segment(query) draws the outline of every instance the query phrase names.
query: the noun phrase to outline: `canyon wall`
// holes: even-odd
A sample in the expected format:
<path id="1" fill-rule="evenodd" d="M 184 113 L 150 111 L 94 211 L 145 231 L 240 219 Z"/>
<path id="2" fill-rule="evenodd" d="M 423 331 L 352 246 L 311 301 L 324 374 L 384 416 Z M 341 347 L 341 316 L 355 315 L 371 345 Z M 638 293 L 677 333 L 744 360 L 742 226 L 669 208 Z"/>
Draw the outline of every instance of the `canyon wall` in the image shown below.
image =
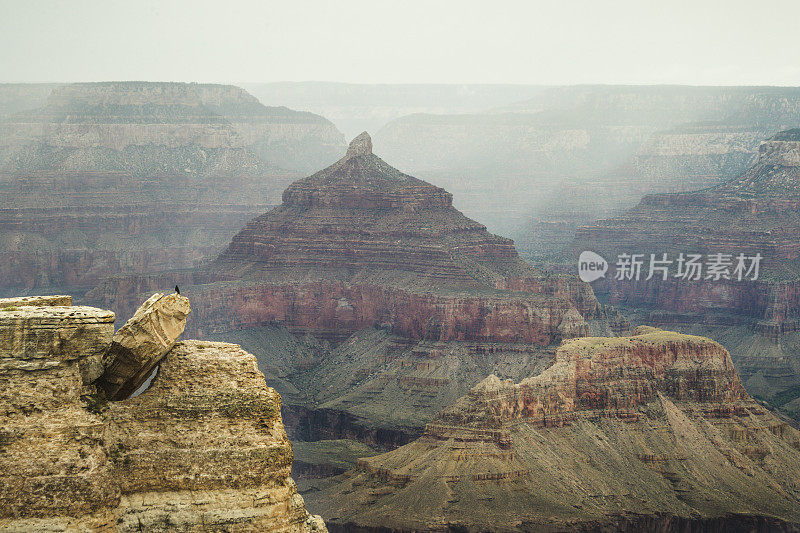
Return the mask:
<path id="1" fill-rule="evenodd" d="M 591 249 L 610 259 L 610 272 L 595 284 L 597 290 L 608 294 L 613 303 L 657 307 L 665 311 L 688 312 L 726 310 L 741 313 L 779 326 L 791 327 L 800 312 L 796 261 L 800 254 L 796 210 L 800 202 L 800 152 L 796 129 L 778 135 L 760 145 L 758 159 L 743 175 L 716 187 L 695 192 L 646 196 L 636 207 L 620 215 L 580 228 L 569 250 L 570 257 L 576 257 L 579 250 Z M 740 280 L 733 273 L 733 265 L 722 279 L 712 279 L 705 272 L 697 280 L 675 277 L 675 265 L 665 280 L 661 274 L 648 279 L 617 279 L 615 261 L 619 253 L 655 254 L 659 259 L 664 252 L 676 259 L 680 253 L 745 255 L 749 258 L 761 253 L 758 276 L 745 276 Z"/>
<path id="2" fill-rule="evenodd" d="M 268 109 L 241 88 L 231 86 L 171 83 L 120 82 L 72 84 L 53 89 L 44 106 L 11 114 L 0 121 L 0 198 L 4 207 L 0 212 L 0 291 L 8 293 L 47 287 L 81 293 L 111 274 L 150 272 L 193 267 L 219 252 L 230 237 L 250 219 L 278 201 L 283 188 L 302 173 L 331 161 L 344 143 L 341 135 L 330 122 L 318 116 L 278 107 Z"/>
<path id="3" fill-rule="evenodd" d="M 570 240 L 576 227 L 635 204 L 643 194 L 688 190 L 715 185 L 741 174 L 755 158 L 760 140 L 784 129 L 795 127 L 800 119 L 800 92 L 795 88 L 765 87 L 572 86 L 547 88 L 526 101 L 469 113 L 415 114 L 396 119 L 377 132 L 375 142 L 388 161 L 453 192 L 456 206 L 470 216 L 485 223 L 491 230 L 513 237 L 524 255 L 548 259 Z"/>

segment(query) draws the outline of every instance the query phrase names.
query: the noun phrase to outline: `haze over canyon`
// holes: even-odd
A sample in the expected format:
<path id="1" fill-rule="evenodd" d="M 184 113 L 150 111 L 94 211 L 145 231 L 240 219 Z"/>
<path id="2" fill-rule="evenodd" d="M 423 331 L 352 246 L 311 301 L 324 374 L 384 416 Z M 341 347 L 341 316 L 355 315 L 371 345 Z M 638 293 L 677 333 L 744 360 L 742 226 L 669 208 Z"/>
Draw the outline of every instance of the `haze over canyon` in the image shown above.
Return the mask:
<path id="1" fill-rule="evenodd" d="M 347 1 L 336 4 L 229 3 L 53 4 L 36 13 L 15 0 L 0 1 L 19 25 L 0 32 L 3 79 L 22 83 L 0 83 L 0 531 L 365 533 L 460 532 L 800 532 L 800 74 L 793 62 L 797 6 L 651 6 L 633 2 L 545 4 L 405 3 Z"/>

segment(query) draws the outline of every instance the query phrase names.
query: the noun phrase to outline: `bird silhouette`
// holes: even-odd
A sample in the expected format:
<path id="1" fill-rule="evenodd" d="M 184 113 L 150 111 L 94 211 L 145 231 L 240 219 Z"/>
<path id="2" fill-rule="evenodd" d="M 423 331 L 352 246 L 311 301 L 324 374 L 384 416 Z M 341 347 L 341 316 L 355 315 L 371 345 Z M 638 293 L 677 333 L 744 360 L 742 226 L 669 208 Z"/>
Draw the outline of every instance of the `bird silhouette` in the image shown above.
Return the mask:
<path id="1" fill-rule="evenodd" d="M 177 295 L 180 295 L 181 294 L 178 286 L 176 284 L 175 289 L 175 291 Z"/>

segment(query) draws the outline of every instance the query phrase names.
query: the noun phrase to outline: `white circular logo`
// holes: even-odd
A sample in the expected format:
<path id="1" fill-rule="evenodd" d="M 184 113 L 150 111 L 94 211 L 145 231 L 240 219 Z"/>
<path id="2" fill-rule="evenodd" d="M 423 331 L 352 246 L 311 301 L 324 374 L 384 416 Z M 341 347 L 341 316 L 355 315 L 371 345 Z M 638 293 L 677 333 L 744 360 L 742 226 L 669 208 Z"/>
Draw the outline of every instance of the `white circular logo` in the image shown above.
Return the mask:
<path id="1" fill-rule="evenodd" d="M 579 255 L 578 266 L 578 272 L 581 280 L 588 283 L 604 277 L 608 269 L 608 263 L 603 257 L 596 253 L 591 251 L 584 251 Z"/>

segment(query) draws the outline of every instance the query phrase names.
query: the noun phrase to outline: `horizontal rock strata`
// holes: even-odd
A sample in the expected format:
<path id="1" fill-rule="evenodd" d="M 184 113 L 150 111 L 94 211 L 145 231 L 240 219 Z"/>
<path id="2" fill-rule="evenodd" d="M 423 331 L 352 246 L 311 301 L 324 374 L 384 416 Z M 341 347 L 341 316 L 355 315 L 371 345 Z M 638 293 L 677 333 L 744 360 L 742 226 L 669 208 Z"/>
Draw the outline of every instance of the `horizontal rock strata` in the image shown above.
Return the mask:
<path id="1" fill-rule="evenodd" d="M 665 531 L 677 527 L 709 527 L 713 523 L 770 525 L 778 530 L 792 530 L 800 520 L 800 491 L 793 477 L 800 467 L 800 433 L 753 401 L 744 391 L 726 350 L 711 340 L 642 327 L 629 337 L 572 339 L 561 344 L 552 367 L 517 384 L 490 376 L 435 418 L 420 439 L 391 452 L 361 460 L 357 469 L 334 481 L 320 481 L 306 496 L 312 506 L 325 513 L 334 530 L 355 529 L 378 532 L 382 526 L 398 531 L 463 529 L 489 529 L 500 523 L 508 531 L 547 529 L 583 531 L 625 522 L 663 524 Z"/>
<path id="2" fill-rule="evenodd" d="M 333 160 L 345 141 L 332 124 L 319 116 L 276 107 L 265 107 L 241 88 L 221 85 L 168 83 L 115 82 L 70 84 L 53 88 L 46 104 L 0 118 L 0 252 L 0 294 L 42 287 L 85 291 L 112 274 L 149 272 L 193 267 L 216 254 L 247 221 L 279 201 L 282 189 L 303 173 Z"/>
<path id="3" fill-rule="evenodd" d="M 67 305 L 68 297 L 6 298 L 0 310 L 0 473 L 0 529 L 12 531 L 271 531 L 289 533 L 327 531 L 321 519 L 308 514 L 290 476 L 293 454 L 280 417 L 280 396 L 266 384 L 252 356 L 234 344 L 186 342 L 169 347 L 151 387 L 142 394 L 122 402 L 106 403 L 95 387 L 112 346 L 114 313 L 94 308 Z M 144 342 L 167 331 L 145 327 L 154 324 L 182 330 L 186 314 L 169 314 L 182 306 L 184 298 L 158 295 L 143 307 L 143 312 L 127 324 L 126 347 L 136 353 L 149 347 L 135 347 L 132 338 Z M 143 368 L 152 365 L 152 357 L 140 361 Z M 87 368 L 101 370 L 89 375 Z"/>

